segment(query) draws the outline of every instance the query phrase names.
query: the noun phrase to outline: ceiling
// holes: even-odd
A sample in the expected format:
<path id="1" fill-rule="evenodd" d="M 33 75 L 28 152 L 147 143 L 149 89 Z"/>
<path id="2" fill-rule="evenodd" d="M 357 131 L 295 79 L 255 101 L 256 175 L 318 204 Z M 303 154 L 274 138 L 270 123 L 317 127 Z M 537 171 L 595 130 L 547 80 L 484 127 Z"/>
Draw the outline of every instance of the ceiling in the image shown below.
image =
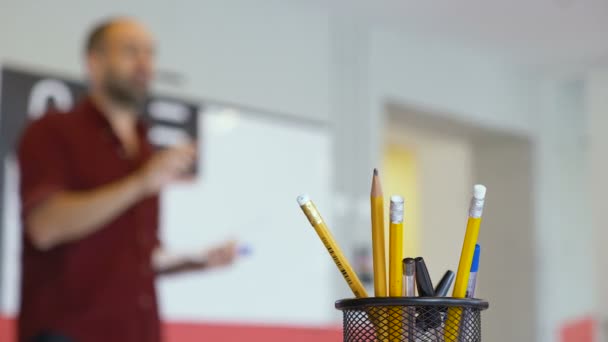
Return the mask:
<path id="1" fill-rule="evenodd" d="M 491 51 L 518 63 L 547 66 L 596 64 L 608 59 L 608 0 L 448 0 L 442 1 L 422 0 L 294 0 L 303 3 L 327 7 L 337 12 L 357 16 L 375 26 L 385 26 L 395 28 L 412 34 L 428 36 Z"/>

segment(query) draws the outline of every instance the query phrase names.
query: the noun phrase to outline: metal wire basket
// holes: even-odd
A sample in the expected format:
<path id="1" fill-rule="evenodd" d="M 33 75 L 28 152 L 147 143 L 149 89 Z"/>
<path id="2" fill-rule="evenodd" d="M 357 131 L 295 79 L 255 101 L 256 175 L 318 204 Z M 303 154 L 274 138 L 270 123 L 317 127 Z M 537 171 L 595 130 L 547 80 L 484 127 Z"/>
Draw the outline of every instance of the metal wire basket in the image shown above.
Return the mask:
<path id="1" fill-rule="evenodd" d="M 423 342 L 429 341 L 461 342 L 481 342 L 481 312 L 489 307 L 488 302 L 476 299 L 469 299 L 421 297 L 395 297 L 375 298 L 347 299 L 336 301 L 335 308 L 343 312 L 343 342 Z"/>

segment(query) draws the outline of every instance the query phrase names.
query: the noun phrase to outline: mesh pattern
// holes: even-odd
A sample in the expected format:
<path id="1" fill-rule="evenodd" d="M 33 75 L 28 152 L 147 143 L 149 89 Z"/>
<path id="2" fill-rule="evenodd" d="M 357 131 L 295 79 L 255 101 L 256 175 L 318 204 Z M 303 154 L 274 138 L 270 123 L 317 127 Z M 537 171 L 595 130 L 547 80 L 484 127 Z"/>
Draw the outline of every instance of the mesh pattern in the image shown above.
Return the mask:
<path id="1" fill-rule="evenodd" d="M 343 309 L 343 332 L 344 342 L 425 342 L 429 341 L 454 342 L 481 342 L 481 309 L 477 308 L 429 306 L 380 306 L 352 309 Z"/>

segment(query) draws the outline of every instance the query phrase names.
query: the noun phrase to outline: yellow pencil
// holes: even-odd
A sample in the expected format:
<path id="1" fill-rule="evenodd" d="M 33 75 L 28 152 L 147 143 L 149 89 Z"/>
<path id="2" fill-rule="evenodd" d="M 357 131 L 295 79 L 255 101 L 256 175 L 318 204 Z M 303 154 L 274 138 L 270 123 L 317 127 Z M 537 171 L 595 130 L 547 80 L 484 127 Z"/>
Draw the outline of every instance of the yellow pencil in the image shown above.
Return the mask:
<path id="1" fill-rule="evenodd" d="M 305 195 L 300 195 L 297 199 L 298 203 L 305 214 L 321 240 L 341 273 L 354 294 L 356 298 L 363 298 L 368 297 L 365 289 L 360 280 L 354 271 L 327 227 L 319 212 L 311 200 Z"/>
<path id="2" fill-rule="evenodd" d="M 399 297 L 403 296 L 403 264 L 404 252 L 403 248 L 404 244 L 404 228 L 403 224 L 404 218 L 404 199 L 400 196 L 392 196 L 390 202 L 390 223 L 389 246 L 389 296 L 394 297 Z"/>
<path id="3" fill-rule="evenodd" d="M 403 297 L 403 278 L 404 238 L 404 229 L 403 225 L 404 217 L 404 199 L 400 196 L 392 196 L 390 200 L 390 221 L 389 244 L 389 296 L 394 297 Z M 397 308 L 392 312 L 389 333 L 391 337 L 391 341 L 399 342 L 404 334 L 402 321 L 403 313 L 403 309 Z"/>
<path id="4" fill-rule="evenodd" d="M 385 242 L 384 205 L 383 195 L 377 169 L 374 169 L 370 196 L 371 208 L 372 236 L 373 269 L 374 275 L 374 291 L 376 297 L 387 297 L 387 289 Z"/>
<path id="5" fill-rule="evenodd" d="M 461 253 L 458 270 L 454 284 L 453 297 L 458 298 L 465 298 L 471 266 L 474 254 L 475 246 L 478 240 L 481 221 L 485 200 L 486 190 L 485 186 L 479 184 L 474 186 L 473 196 L 469 211 L 469 217 L 466 231 Z M 462 308 L 449 308 L 444 335 L 446 342 L 458 341 L 459 329 L 462 313 Z"/>

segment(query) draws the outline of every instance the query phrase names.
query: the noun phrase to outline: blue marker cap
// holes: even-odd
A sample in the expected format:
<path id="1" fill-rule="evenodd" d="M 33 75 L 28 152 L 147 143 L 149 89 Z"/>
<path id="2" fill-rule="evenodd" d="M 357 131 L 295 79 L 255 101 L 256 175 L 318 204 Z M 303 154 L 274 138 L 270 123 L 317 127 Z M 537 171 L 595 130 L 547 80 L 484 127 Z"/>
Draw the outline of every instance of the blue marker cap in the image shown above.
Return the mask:
<path id="1" fill-rule="evenodd" d="M 478 272 L 479 267 L 480 251 L 480 245 L 478 244 L 476 244 L 475 248 L 474 255 L 470 272 Z"/>
<path id="2" fill-rule="evenodd" d="M 238 251 L 237 252 L 239 256 L 249 256 L 251 253 L 252 255 L 252 250 L 251 246 L 247 245 L 242 245 L 238 247 Z"/>

